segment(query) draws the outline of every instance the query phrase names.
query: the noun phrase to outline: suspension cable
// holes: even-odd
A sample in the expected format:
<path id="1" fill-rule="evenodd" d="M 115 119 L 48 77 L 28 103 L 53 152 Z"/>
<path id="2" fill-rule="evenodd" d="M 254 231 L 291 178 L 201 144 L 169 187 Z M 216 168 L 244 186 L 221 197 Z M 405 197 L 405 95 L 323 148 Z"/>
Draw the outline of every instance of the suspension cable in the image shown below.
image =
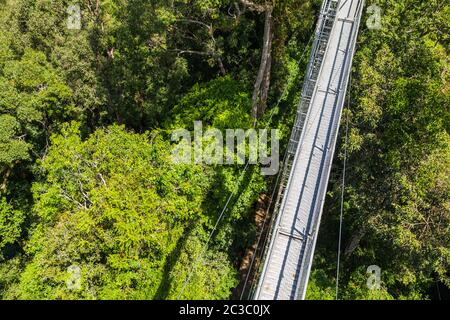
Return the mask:
<path id="1" fill-rule="evenodd" d="M 193 267 L 186 280 L 178 296 L 177 300 L 181 300 L 180 299 L 184 292 L 191 279 L 197 268 L 198 262 L 202 259 L 208 248 L 209 243 L 212 239 L 213 235 L 221 221 L 228 206 L 231 200 L 234 195 L 237 188 L 235 187 L 234 187 L 227 200 L 225 205 L 222 210 L 212 230 L 209 235 L 208 239 L 204 245 L 202 250 L 195 260 L 194 263 Z M 249 166 L 249 162 L 247 162 L 247 163 L 241 174 L 239 178 L 239 182 L 241 180 Z"/>
<path id="2" fill-rule="evenodd" d="M 235 185 L 226 202 L 213 228 L 210 233 L 206 242 L 204 245 L 202 250 L 195 260 L 194 259 L 194 264 L 177 298 L 179 301 L 185 290 L 187 286 L 190 282 L 192 277 L 196 271 L 197 265 L 203 257 L 207 250 L 210 242 L 222 219 L 230 203 L 238 188 Z M 289 86 L 287 84 L 276 104 L 272 109 L 269 118 L 265 127 L 267 130 L 273 118 L 275 111 L 281 102 L 288 90 Z M 238 181 L 240 181 L 246 172 L 249 166 L 249 162 L 248 160 L 239 177 Z M 298 63 L 300 63 L 303 58 L 310 43 L 313 37 L 311 37 L 303 52 L 301 57 Z M 254 260 L 253 258 L 252 263 L 253 265 Z M 248 274 L 246 279 L 248 280 Z"/>
<path id="3" fill-rule="evenodd" d="M 336 300 L 340 299 L 339 298 L 339 284 L 340 270 L 341 250 L 342 236 L 343 224 L 344 202 L 345 191 L 346 175 L 347 164 L 348 148 L 349 124 L 349 112 L 351 105 L 351 74 L 349 81 L 348 102 L 346 122 L 345 136 L 344 149 L 344 158 L 342 179 L 341 192 L 340 216 L 339 229 L 338 253 L 337 258 L 336 284 Z"/>
<path id="4" fill-rule="evenodd" d="M 274 186 L 272 192 L 270 199 L 269 204 L 266 210 L 265 215 L 261 229 L 258 238 L 254 254 L 253 254 L 251 262 L 247 272 L 242 291 L 241 290 L 240 300 L 242 300 L 245 292 L 254 263 L 256 258 L 258 249 L 260 245 L 270 210 L 272 204 L 275 196 L 276 191 L 282 175 L 282 171 L 281 169 L 277 176 L 277 178 Z M 299 65 L 304 58 L 308 48 L 314 37 L 314 33 L 310 38 L 303 51 L 298 61 L 297 66 Z M 287 84 L 283 92 L 275 107 L 276 109 L 281 102 L 284 96 L 288 90 L 288 86 Z M 287 155 L 288 148 L 287 147 L 283 160 L 283 166 Z M 265 244 L 266 240 L 265 238 L 264 242 Z"/>

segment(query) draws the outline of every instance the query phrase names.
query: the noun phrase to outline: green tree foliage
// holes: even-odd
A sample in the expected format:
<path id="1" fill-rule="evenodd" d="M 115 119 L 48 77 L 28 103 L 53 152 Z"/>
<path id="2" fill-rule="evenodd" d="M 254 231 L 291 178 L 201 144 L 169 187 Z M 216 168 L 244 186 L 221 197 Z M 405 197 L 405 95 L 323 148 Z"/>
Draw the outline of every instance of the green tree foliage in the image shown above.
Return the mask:
<path id="1" fill-rule="evenodd" d="M 274 181 L 261 177 L 258 166 L 252 166 L 242 175 L 243 166 L 174 165 L 170 160 L 170 130 L 181 128 L 193 129 L 193 121 L 202 121 L 205 129 L 252 128 L 252 92 L 261 62 L 267 7 L 273 8 L 270 84 L 268 108 L 275 113 L 263 115 L 258 125 L 262 127 L 270 117 L 270 126 L 281 128 L 283 140 L 288 138 L 300 94 L 302 75 L 308 59 L 307 49 L 321 1 L 271 0 L 238 1 L 220 0 L 90 0 L 0 0 L 0 297 L 11 299 L 64 299 L 227 299 L 237 284 L 237 270 L 247 249 L 253 245 L 256 234 L 254 203 Z M 382 7 L 382 30 L 369 30 L 362 26 L 354 65 L 350 108 L 343 116 L 350 122 L 349 144 L 343 142 L 333 171 L 308 296 L 312 299 L 334 299 L 336 246 L 343 148 L 349 152 L 346 195 L 341 299 L 414 299 L 427 297 L 427 290 L 436 280 L 449 287 L 450 163 L 448 62 L 449 6 L 445 1 L 380 0 L 375 2 Z M 378 264 L 382 270 L 382 289 L 376 293 L 365 288 L 367 265 Z M 68 6 L 75 4 L 81 8 L 81 29 L 68 29 Z M 213 228 L 231 193 L 229 206 L 217 228 Z M 80 270 L 80 289 L 73 288 L 74 272 Z M 206 251 L 203 247 L 214 229 Z"/>
<path id="2" fill-rule="evenodd" d="M 20 238 L 21 234 L 21 225 L 23 222 L 24 216 L 22 212 L 13 209 L 7 202 L 5 198 L 2 197 L 0 205 L 0 254 L 5 247 L 5 246 L 13 244 Z M 0 255 L 0 261 L 4 258 Z"/>
<path id="3" fill-rule="evenodd" d="M 0 151 L 1 156 L 0 161 L 2 172 L 10 168 L 15 164 L 23 160 L 29 159 L 29 147 L 31 146 L 18 136 L 20 125 L 16 118 L 8 114 L 0 115 L 0 128 L 1 132 L 0 141 Z M 4 179 L 4 183 L 6 183 L 7 177 L 5 175 Z M 6 184 L 1 186 L 6 189 Z"/>
<path id="4" fill-rule="evenodd" d="M 218 78 L 204 85 L 195 85 L 187 95 L 182 98 L 173 111 L 174 119 L 168 120 L 168 126 L 173 128 L 184 127 L 189 128 L 193 127 L 193 122 L 202 119 L 203 125 L 224 130 L 228 128 L 251 128 L 252 122 L 250 116 L 251 99 L 248 88 L 243 84 L 233 80 L 229 77 Z"/>
<path id="5" fill-rule="evenodd" d="M 448 158 L 449 152 L 450 96 L 448 90 L 448 38 L 449 22 L 444 17 L 450 8 L 447 4 L 437 1 L 387 1 L 377 1 L 383 10 L 381 30 L 369 30 L 363 27 L 355 59 L 355 68 L 351 91 L 352 105 L 343 117 L 350 122 L 349 143 L 340 149 L 347 148 L 349 155 L 345 200 L 344 258 L 341 283 L 342 298 L 356 299 L 367 298 L 427 298 L 428 288 L 437 281 L 449 286 L 450 254 L 449 225 L 450 221 L 449 198 L 450 164 Z M 322 232 L 322 244 L 319 248 L 320 256 L 328 262 L 317 260 L 317 268 L 325 268 L 326 264 L 335 266 L 337 230 L 340 200 L 340 180 L 342 161 L 336 168 Z M 375 263 L 381 267 L 384 294 L 369 292 L 365 295 L 365 268 Z M 332 269 L 327 271 L 330 277 L 336 271 Z"/>
<path id="6" fill-rule="evenodd" d="M 223 209 L 230 195 L 234 194 L 225 216 L 220 224 L 220 228 L 213 240 L 213 246 L 218 250 L 227 252 L 237 265 L 243 254 L 255 237 L 255 231 L 253 205 L 260 194 L 266 190 L 266 182 L 260 174 L 260 167 L 252 166 L 243 174 L 243 165 L 235 165 L 231 166 L 215 165 L 213 182 L 208 194 L 204 212 L 208 212 L 208 220 L 211 228 L 216 222 L 217 216 Z M 225 129 L 234 128 L 247 129 L 252 128 L 251 109 L 251 97 L 244 83 L 232 79 L 228 76 L 221 77 L 202 85 L 195 85 L 188 94 L 184 96 L 174 108 L 171 119 L 167 122 L 167 128 L 186 128 L 193 131 L 193 121 L 201 119 L 205 130 L 212 128 L 221 129 L 224 139 L 226 135 Z"/>
<path id="7" fill-rule="evenodd" d="M 19 298 L 147 299 L 168 293 L 157 291 L 163 279 L 165 265 L 171 252 L 176 250 L 180 240 L 195 225 L 202 226 L 202 202 L 209 183 L 207 169 L 198 166 L 182 165 L 174 166 L 170 159 L 170 148 L 156 135 L 140 135 L 128 133 L 121 127 L 115 126 L 95 132 L 87 141 L 81 141 L 77 127 L 73 125 L 64 129 L 61 134 L 52 138 L 52 146 L 42 165 L 46 173 L 44 182 L 34 184 L 35 205 L 34 210 L 39 222 L 27 246 L 27 253 L 32 257 L 20 279 Z M 189 293 L 191 298 L 225 298 L 234 284 L 233 272 L 225 255 L 220 259 L 211 253 L 206 258 L 210 265 L 198 270 L 200 275 L 193 279 L 193 284 L 204 289 Z M 67 268 L 72 265 L 78 266 L 81 271 L 81 287 L 71 291 L 66 284 L 70 276 Z M 187 241 L 187 247 L 178 248 L 182 257 L 177 264 L 187 270 L 183 257 L 192 257 L 202 243 L 194 246 L 195 241 Z M 213 279 L 217 282 L 217 286 L 203 287 L 203 283 Z M 184 278 L 176 277 L 174 281 L 182 282 Z M 207 272 L 206 278 L 200 276 Z"/>

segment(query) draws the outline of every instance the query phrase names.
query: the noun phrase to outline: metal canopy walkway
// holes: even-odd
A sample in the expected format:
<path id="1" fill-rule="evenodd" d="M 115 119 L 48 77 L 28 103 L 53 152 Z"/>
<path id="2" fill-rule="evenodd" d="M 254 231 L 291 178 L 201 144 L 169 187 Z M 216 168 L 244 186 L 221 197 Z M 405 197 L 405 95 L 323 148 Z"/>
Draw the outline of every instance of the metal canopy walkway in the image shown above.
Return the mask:
<path id="1" fill-rule="evenodd" d="M 363 6 L 365 0 L 324 0 L 317 26 L 309 64 L 305 77 L 301 101 L 291 136 L 281 178 L 281 184 L 274 211 L 271 230 L 268 235 L 270 242 L 263 256 L 263 267 L 254 297 L 258 300 L 281 300 L 304 299 L 305 295 L 323 207 L 342 112 Z"/>

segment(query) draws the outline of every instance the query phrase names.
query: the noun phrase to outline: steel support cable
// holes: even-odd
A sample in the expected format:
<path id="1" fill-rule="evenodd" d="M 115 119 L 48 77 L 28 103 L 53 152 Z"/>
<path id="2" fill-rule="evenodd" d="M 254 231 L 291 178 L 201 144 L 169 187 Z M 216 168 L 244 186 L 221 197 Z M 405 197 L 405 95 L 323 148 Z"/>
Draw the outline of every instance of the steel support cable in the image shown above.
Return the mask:
<path id="1" fill-rule="evenodd" d="M 212 230 L 209 235 L 207 240 L 201 252 L 194 261 L 194 265 L 185 282 L 177 298 L 179 300 L 183 294 L 192 277 L 197 269 L 197 265 L 203 257 L 207 250 L 210 242 L 222 219 L 231 201 L 237 190 L 237 187 L 235 186 L 229 196 Z M 272 109 L 268 120 L 265 129 L 267 130 L 273 118 L 276 109 L 284 98 L 289 86 L 287 85 L 283 91 L 275 106 Z M 239 177 L 238 181 L 240 182 L 247 170 L 249 166 L 249 162 L 248 160 Z M 313 37 L 311 37 L 299 61 L 299 64 L 303 58 L 306 51 Z"/>
<path id="2" fill-rule="evenodd" d="M 318 114 L 320 112 L 316 112 L 318 113 L 314 115 L 315 112 L 309 112 L 307 116 L 307 118 L 315 118 Z M 304 131 L 308 132 L 312 127 L 311 125 L 308 129 L 308 126 L 307 126 Z M 298 152 L 298 148 L 302 148 L 303 140 L 300 141 L 302 141 L 297 149 L 297 153 Z M 344 181 L 344 188 L 342 189 L 345 189 L 345 178 Z M 348 53 L 346 53 L 345 52 L 346 58 Z M 333 153 L 334 151 L 334 145 L 333 147 Z M 348 46 L 347 44 L 347 48 L 348 50 Z M 341 98 L 338 99 L 342 99 L 342 96 Z M 322 191 L 325 192 L 326 190 Z M 353 32 L 353 27 L 352 30 Z M 342 78 L 342 73 L 341 76 Z M 334 116 L 334 111 L 333 114 Z M 327 140 L 328 142 L 328 137 Z M 309 274 L 309 269 L 308 272 Z M 359 8 L 358 6 L 357 8 Z M 304 289 L 306 289 L 305 287 Z M 359 7 L 359 4 L 358 5 Z M 348 134 L 348 131 L 347 132 Z"/>
<path id="3" fill-rule="evenodd" d="M 269 231 L 265 236 L 263 248 L 265 248 L 269 237 L 268 238 Z M 286 150 L 283 162 L 283 165 L 285 165 L 285 160 L 287 159 L 287 155 L 289 148 L 286 149 L 288 150 Z M 308 133 L 312 130 L 312 127 L 307 127 L 305 128 L 302 129 L 307 131 L 305 132 Z M 314 32 L 309 41 L 310 42 L 315 37 L 315 33 Z M 250 295 L 251 293 L 256 284 L 255 282 L 252 286 L 252 288 L 250 291 Z M 314 115 L 314 119 L 318 117 L 319 112 Z M 302 147 L 301 143 L 300 145 L 298 145 L 297 149 Z M 270 208 L 270 204 L 268 209 L 269 210 Z M 304 49 L 308 48 L 308 46 Z M 271 200 L 272 202 L 272 199 Z"/>
<path id="4" fill-rule="evenodd" d="M 270 199 L 269 204 L 266 210 L 265 215 L 265 216 L 258 239 L 254 255 L 253 254 L 252 260 L 247 272 L 243 288 L 240 296 L 240 300 L 242 300 L 248 281 L 256 256 L 257 251 L 259 247 L 267 220 L 268 214 L 272 204 L 282 173 L 280 172 L 279 171 Z M 286 149 L 284 159 L 286 159 L 287 151 L 289 149 Z M 283 163 L 284 165 L 284 161 L 283 159 Z"/>
<path id="5" fill-rule="evenodd" d="M 267 233 L 265 237 L 263 248 L 265 248 L 269 239 L 268 234 L 270 233 Z M 312 128 L 311 126 L 309 127 L 304 127 L 303 130 L 305 130 L 306 135 L 307 134 L 311 132 Z M 314 115 L 310 115 L 313 116 L 315 120 L 316 119 L 320 112 L 318 112 Z M 302 144 L 299 144 L 297 147 L 297 149 L 302 148 Z M 286 151 L 285 160 L 286 158 L 287 152 L 288 150 Z M 254 286 L 256 284 L 255 282 Z M 306 120 L 305 123 L 306 125 Z M 283 163 L 284 165 L 284 162 Z"/>
<path id="6" fill-rule="evenodd" d="M 242 300 L 249 278 L 252 269 L 256 258 L 256 254 L 262 239 L 264 233 L 264 229 L 267 222 L 268 214 L 272 205 L 273 201 L 283 170 L 280 170 L 277 175 L 277 177 L 270 199 L 268 207 L 267 207 L 265 216 L 258 239 L 254 256 L 253 254 L 252 260 L 247 272 L 243 288 L 240 296 L 240 300 Z M 314 37 L 314 33 L 310 38 L 302 53 L 297 65 L 299 65 L 304 58 L 308 48 Z M 273 115 L 273 111 L 278 107 L 287 91 L 288 91 L 288 85 L 287 85 L 277 103 L 273 109 L 270 117 L 268 123 L 270 123 Z M 288 156 L 287 155 L 289 148 L 286 149 L 283 159 L 283 167 Z M 265 243 L 267 236 L 264 241 Z"/>
<path id="7" fill-rule="evenodd" d="M 341 192 L 340 216 L 339 229 L 338 251 L 337 258 L 336 284 L 336 301 L 339 297 L 339 288 L 340 266 L 342 236 L 343 224 L 344 203 L 345 191 L 346 175 L 347 163 L 348 151 L 349 129 L 349 115 L 348 113 L 351 107 L 351 75 L 350 73 L 349 85 L 348 102 L 346 122 L 344 149 L 344 158 L 342 179 Z"/>
<path id="8" fill-rule="evenodd" d="M 220 214 L 217 221 L 209 235 L 209 236 L 202 250 L 195 260 L 194 263 L 193 267 L 180 292 L 177 298 L 179 301 L 196 270 L 197 266 L 197 265 L 201 259 L 202 259 L 208 248 L 209 243 L 211 240 L 213 235 L 221 221 L 228 206 L 231 200 L 234 195 L 237 188 L 235 187 L 228 198 L 225 205 Z M 247 160 L 247 163 L 242 172 L 239 178 L 239 182 L 241 180 L 249 166 L 249 162 Z"/>

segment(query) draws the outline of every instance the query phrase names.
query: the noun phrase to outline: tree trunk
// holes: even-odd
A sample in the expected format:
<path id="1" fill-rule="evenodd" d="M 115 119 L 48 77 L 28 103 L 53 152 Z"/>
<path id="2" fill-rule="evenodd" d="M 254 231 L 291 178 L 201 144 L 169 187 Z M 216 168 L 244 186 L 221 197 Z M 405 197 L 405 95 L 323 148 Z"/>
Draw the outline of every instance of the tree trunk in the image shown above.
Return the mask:
<path id="1" fill-rule="evenodd" d="M 224 76 L 226 75 L 226 70 L 223 63 L 222 58 L 219 56 L 218 55 L 216 59 L 220 69 L 221 75 Z"/>
<path id="2" fill-rule="evenodd" d="M 263 42 L 263 47 L 260 66 L 256 80 L 254 85 L 254 89 L 252 97 L 252 114 L 255 120 L 255 126 L 256 124 L 256 119 L 262 114 L 261 110 L 265 110 L 265 104 L 267 100 L 268 92 L 270 85 L 271 59 L 272 33 L 272 18 L 273 6 L 267 6 L 265 13 L 265 22 Z"/>
<path id="3" fill-rule="evenodd" d="M 6 192 L 9 178 L 12 172 L 14 166 L 14 162 L 12 165 L 12 166 L 7 168 L 5 172 L 3 177 L 3 181 L 1 185 L 0 186 L 0 194 Z"/>
<path id="4" fill-rule="evenodd" d="M 349 257 L 357 247 L 358 247 L 361 240 L 364 236 L 366 232 L 364 229 L 364 228 L 360 229 L 351 237 L 351 238 L 347 246 L 344 251 L 344 255 L 345 257 Z"/>
<path id="5" fill-rule="evenodd" d="M 261 100 L 260 109 L 258 113 L 258 116 L 262 116 L 266 110 L 271 80 L 272 55 L 272 50 L 273 32 L 270 33 L 269 49 L 267 62 L 265 72 L 264 79 L 262 84 L 261 95 Z"/>

